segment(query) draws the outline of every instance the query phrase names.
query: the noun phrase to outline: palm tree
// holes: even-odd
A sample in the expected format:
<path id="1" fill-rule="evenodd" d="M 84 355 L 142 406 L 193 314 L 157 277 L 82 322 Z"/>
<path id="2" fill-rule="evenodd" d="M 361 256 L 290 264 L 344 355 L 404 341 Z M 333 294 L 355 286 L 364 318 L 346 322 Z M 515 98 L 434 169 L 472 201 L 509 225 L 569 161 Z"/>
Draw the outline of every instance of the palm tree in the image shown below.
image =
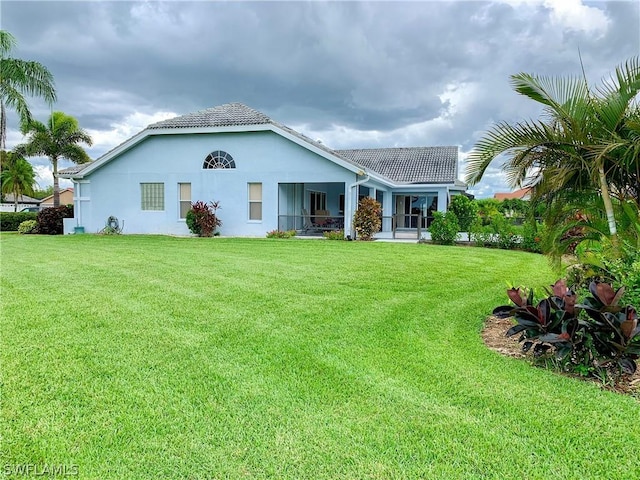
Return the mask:
<path id="1" fill-rule="evenodd" d="M 16 43 L 15 38 L 8 32 L 0 29 L 0 88 L 0 150 L 4 150 L 6 143 L 6 107 L 14 109 L 18 114 L 22 123 L 28 123 L 31 119 L 31 114 L 25 99 L 25 95 L 42 97 L 45 101 L 51 104 L 57 100 L 52 75 L 41 63 L 12 58 L 8 56 Z"/>
<path id="2" fill-rule="evenodd" d="M 637 127 L 639 119 L 636 98 L 640 90 L 640 60 L 636 56 L 615 69 L 615 77 L 596 90 L 591 90 L 583 77 L 559 78 L 540 77 L 522 73 L 511 76 L 511 84 L 516 92 L 544 105 L 544 119 L 536 121 L 523 121 L 511 125 L 505 122 L 496 124 L 475 146 L 469 157 L 466 180 L 471 184 L 478 184 L 491 161 L 502 155 L 506 155 L 506 161 L 502 167 L 511 186 L 531 185 L 534 199 L 546 196 L 559 197 L 566 191 L 598 192 L 603 202 L 610 235 L 615 243 L 617 232 L 612 196 L 620 196 L 634 186 L 628 184 L 630 168 L 633 164 L 637 166 L 640 143 Z"/>
<path id="3" fill-rule="evenodd" d="M 36 184 L 34 171 L 32 165 L 21 156 L 12 152 L 8 152 L 2 151 L 2 170 L 0 173 L 0 181 L 1 189 L 3 194 L 12 193 L 14 198 L 14 211 L 17 211 L 19 197 L 24 194 L 33 194 L 33 188 Z"/>
<path id="4" fill-rule="evenodd" d="M 92 139 L 85 131 L 80 128 L 77 120 L 73 117 L 62 112 L 52 112 L 47 125 L 35 120 L 22 125 L 22 133 L 27 136 L 27 143 L 16 146 L 15 151 L 28 156 L 47 156 L 51 161 L 53 168 L 53 175 L 54 207 L 59 207 L 59 202 L 58 159 L 65 158 L 77 164 L 90 162 L 90 157 L 79 144 L 83 143 L 92 146 Z"/>

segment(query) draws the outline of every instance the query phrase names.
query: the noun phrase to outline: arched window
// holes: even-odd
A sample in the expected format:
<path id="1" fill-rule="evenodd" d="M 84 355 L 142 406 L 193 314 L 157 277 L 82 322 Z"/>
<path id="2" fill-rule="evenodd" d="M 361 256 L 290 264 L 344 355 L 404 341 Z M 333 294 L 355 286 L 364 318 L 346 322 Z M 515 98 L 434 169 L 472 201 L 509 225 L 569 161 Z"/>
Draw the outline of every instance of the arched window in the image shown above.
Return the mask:
<path id="1" fill-rule="evenodd" d="M 235 162 L 229 153 L 222 151 L 218 150 L 209 154 L 205 159 L 203 165 L 203 169 L 232 169 L 236 168 Z"/>

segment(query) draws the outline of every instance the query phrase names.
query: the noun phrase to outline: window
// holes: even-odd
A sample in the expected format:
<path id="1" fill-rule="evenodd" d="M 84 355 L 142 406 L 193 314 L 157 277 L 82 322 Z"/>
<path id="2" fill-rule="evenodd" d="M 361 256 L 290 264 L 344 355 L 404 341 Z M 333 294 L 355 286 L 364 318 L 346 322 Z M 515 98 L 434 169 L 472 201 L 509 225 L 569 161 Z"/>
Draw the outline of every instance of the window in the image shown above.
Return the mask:
<path id="1" fill-rule="evenodd" d="M 320 192 L 310 191 L 310 210 L 312 216 L 319 210 L 326 210 L 326 193 Z"/>
<path id="2" fill-rule="evenodd" d="M 179 205 L 180 219 L 185 219 L 188 211 L 191 209 L 191 183 L 178 183 L 179 191 Z"/>
<path id="3" fill-rule="evenodd" d="M 164 211 L 164 183 L 141 183 L 141 209 L 145 210 Z"/>
<path id="4" fill-rule="evenodd" d="M 260 221 L 262 220 L 262 183 L 249 183 L 248 186 L 249 208 L 249 220 Z"/>
<path id="5" fill-rule="evenodd" d="M 235 169 L 236 167 L 235 162 L 231 155 L 226 152 L 218 150 L 211 153 L 205 158 L 203 165 L 203 169 Z"/>

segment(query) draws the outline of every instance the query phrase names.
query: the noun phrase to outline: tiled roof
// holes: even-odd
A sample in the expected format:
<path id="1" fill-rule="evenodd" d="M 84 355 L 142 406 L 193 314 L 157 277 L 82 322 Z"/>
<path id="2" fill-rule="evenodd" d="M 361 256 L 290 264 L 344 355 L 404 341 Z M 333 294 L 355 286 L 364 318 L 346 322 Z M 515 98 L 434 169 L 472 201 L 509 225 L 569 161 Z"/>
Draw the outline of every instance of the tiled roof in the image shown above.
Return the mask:
<path id="1" fill-rule="evenodd" d="M 172 118 L 149 125 L 147 129 L 172 128 L 209 127 L 238 126 L 273 123 L 269 117 L 258 111 L 239 103 L 231 103 Z"/>
<path id="2" fill-rule="evenodd" d="M 456 169 L 458 157 L 458 148 L 454 146 L 437 147 L 388 148 L 374 149 L 334 150 L 286 126 L 274 121 L 268 116 L 241 103 L 229 103 L 223 105 L 157 122 L 148 126 L 145 130 L 192 128 L 207 127 L 245 126 L 270 124 L 329 154 L 337 156 L 348 162 L 372 171 L 396 183 L 456 183 Z M 80 173 L 92 163 L 75 165 L 60 171 L 60 174 L 73 175 Z"/>
<path id="3" fill-rule="evenodd" d="M 418 183 L 454 183 L 456 179 L 456 172 L 458 157 L 458 146 L 439 146 L 434 147 L 381 148 L 371 149 L 336 150 L 337 154 L 390 179 L 397 183 L 413 184 Z"/>
<path id="4" fill-rule="evenodd" d="M 74 174 L 78 173 L 91 164 L 93 162 L 87 162 L 89 163 L 81 164 L 77 164 L 67 168 L 58 171 L 59 174 Z"/>

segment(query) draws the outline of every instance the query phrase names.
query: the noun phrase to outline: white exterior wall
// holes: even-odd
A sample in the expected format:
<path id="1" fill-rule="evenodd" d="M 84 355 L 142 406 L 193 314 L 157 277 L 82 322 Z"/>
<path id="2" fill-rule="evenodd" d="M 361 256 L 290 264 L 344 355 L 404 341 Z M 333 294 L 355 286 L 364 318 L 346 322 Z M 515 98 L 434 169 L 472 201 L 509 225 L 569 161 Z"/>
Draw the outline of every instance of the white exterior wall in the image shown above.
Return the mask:
<path id="1" fill-rule="evenodd" d="M 39 205 L 20 203 L 19 201 L 18 206 L 16 211 L 15 208 L 15 204 L 13 203 L 4 203 L 0 204 L 0 211 L 3 212 L 19 212 L 23 209 L 29 207 L 36 207 Z"/>
<path id="2" fill-rule="evenodd" d="M 184 220 L 179 219 L 178 183 L 191 183 L 192 201 L 220 201 L 219 219 L 224 223 L 219 230 L 222 235 L 264 237 L 267 231 L 278 229 L 278 196 L 280 183 L 343 182 L 348 185 L 355 181 L 356 174 L 270 131 L 255 132 L 155 135 L 149 137 L 96 170 L 75 185 L 76 216 L 87 233 L 93 233 L 103 229 L 108 216 L 116 216 L 124 226 L 123 233 L 148 233 L 188 235 L 189 231 Z M 164 183 L 164 195 L 165 203 L 163 211 L 142 211 L 141 206 L 141 183 Z M 262 183 L 262 221 L 249 221 L 248 183 Z M 202 169 L 205 156 L 217 150 L 225 151 L 234 158 L 236 169 Z"/>

